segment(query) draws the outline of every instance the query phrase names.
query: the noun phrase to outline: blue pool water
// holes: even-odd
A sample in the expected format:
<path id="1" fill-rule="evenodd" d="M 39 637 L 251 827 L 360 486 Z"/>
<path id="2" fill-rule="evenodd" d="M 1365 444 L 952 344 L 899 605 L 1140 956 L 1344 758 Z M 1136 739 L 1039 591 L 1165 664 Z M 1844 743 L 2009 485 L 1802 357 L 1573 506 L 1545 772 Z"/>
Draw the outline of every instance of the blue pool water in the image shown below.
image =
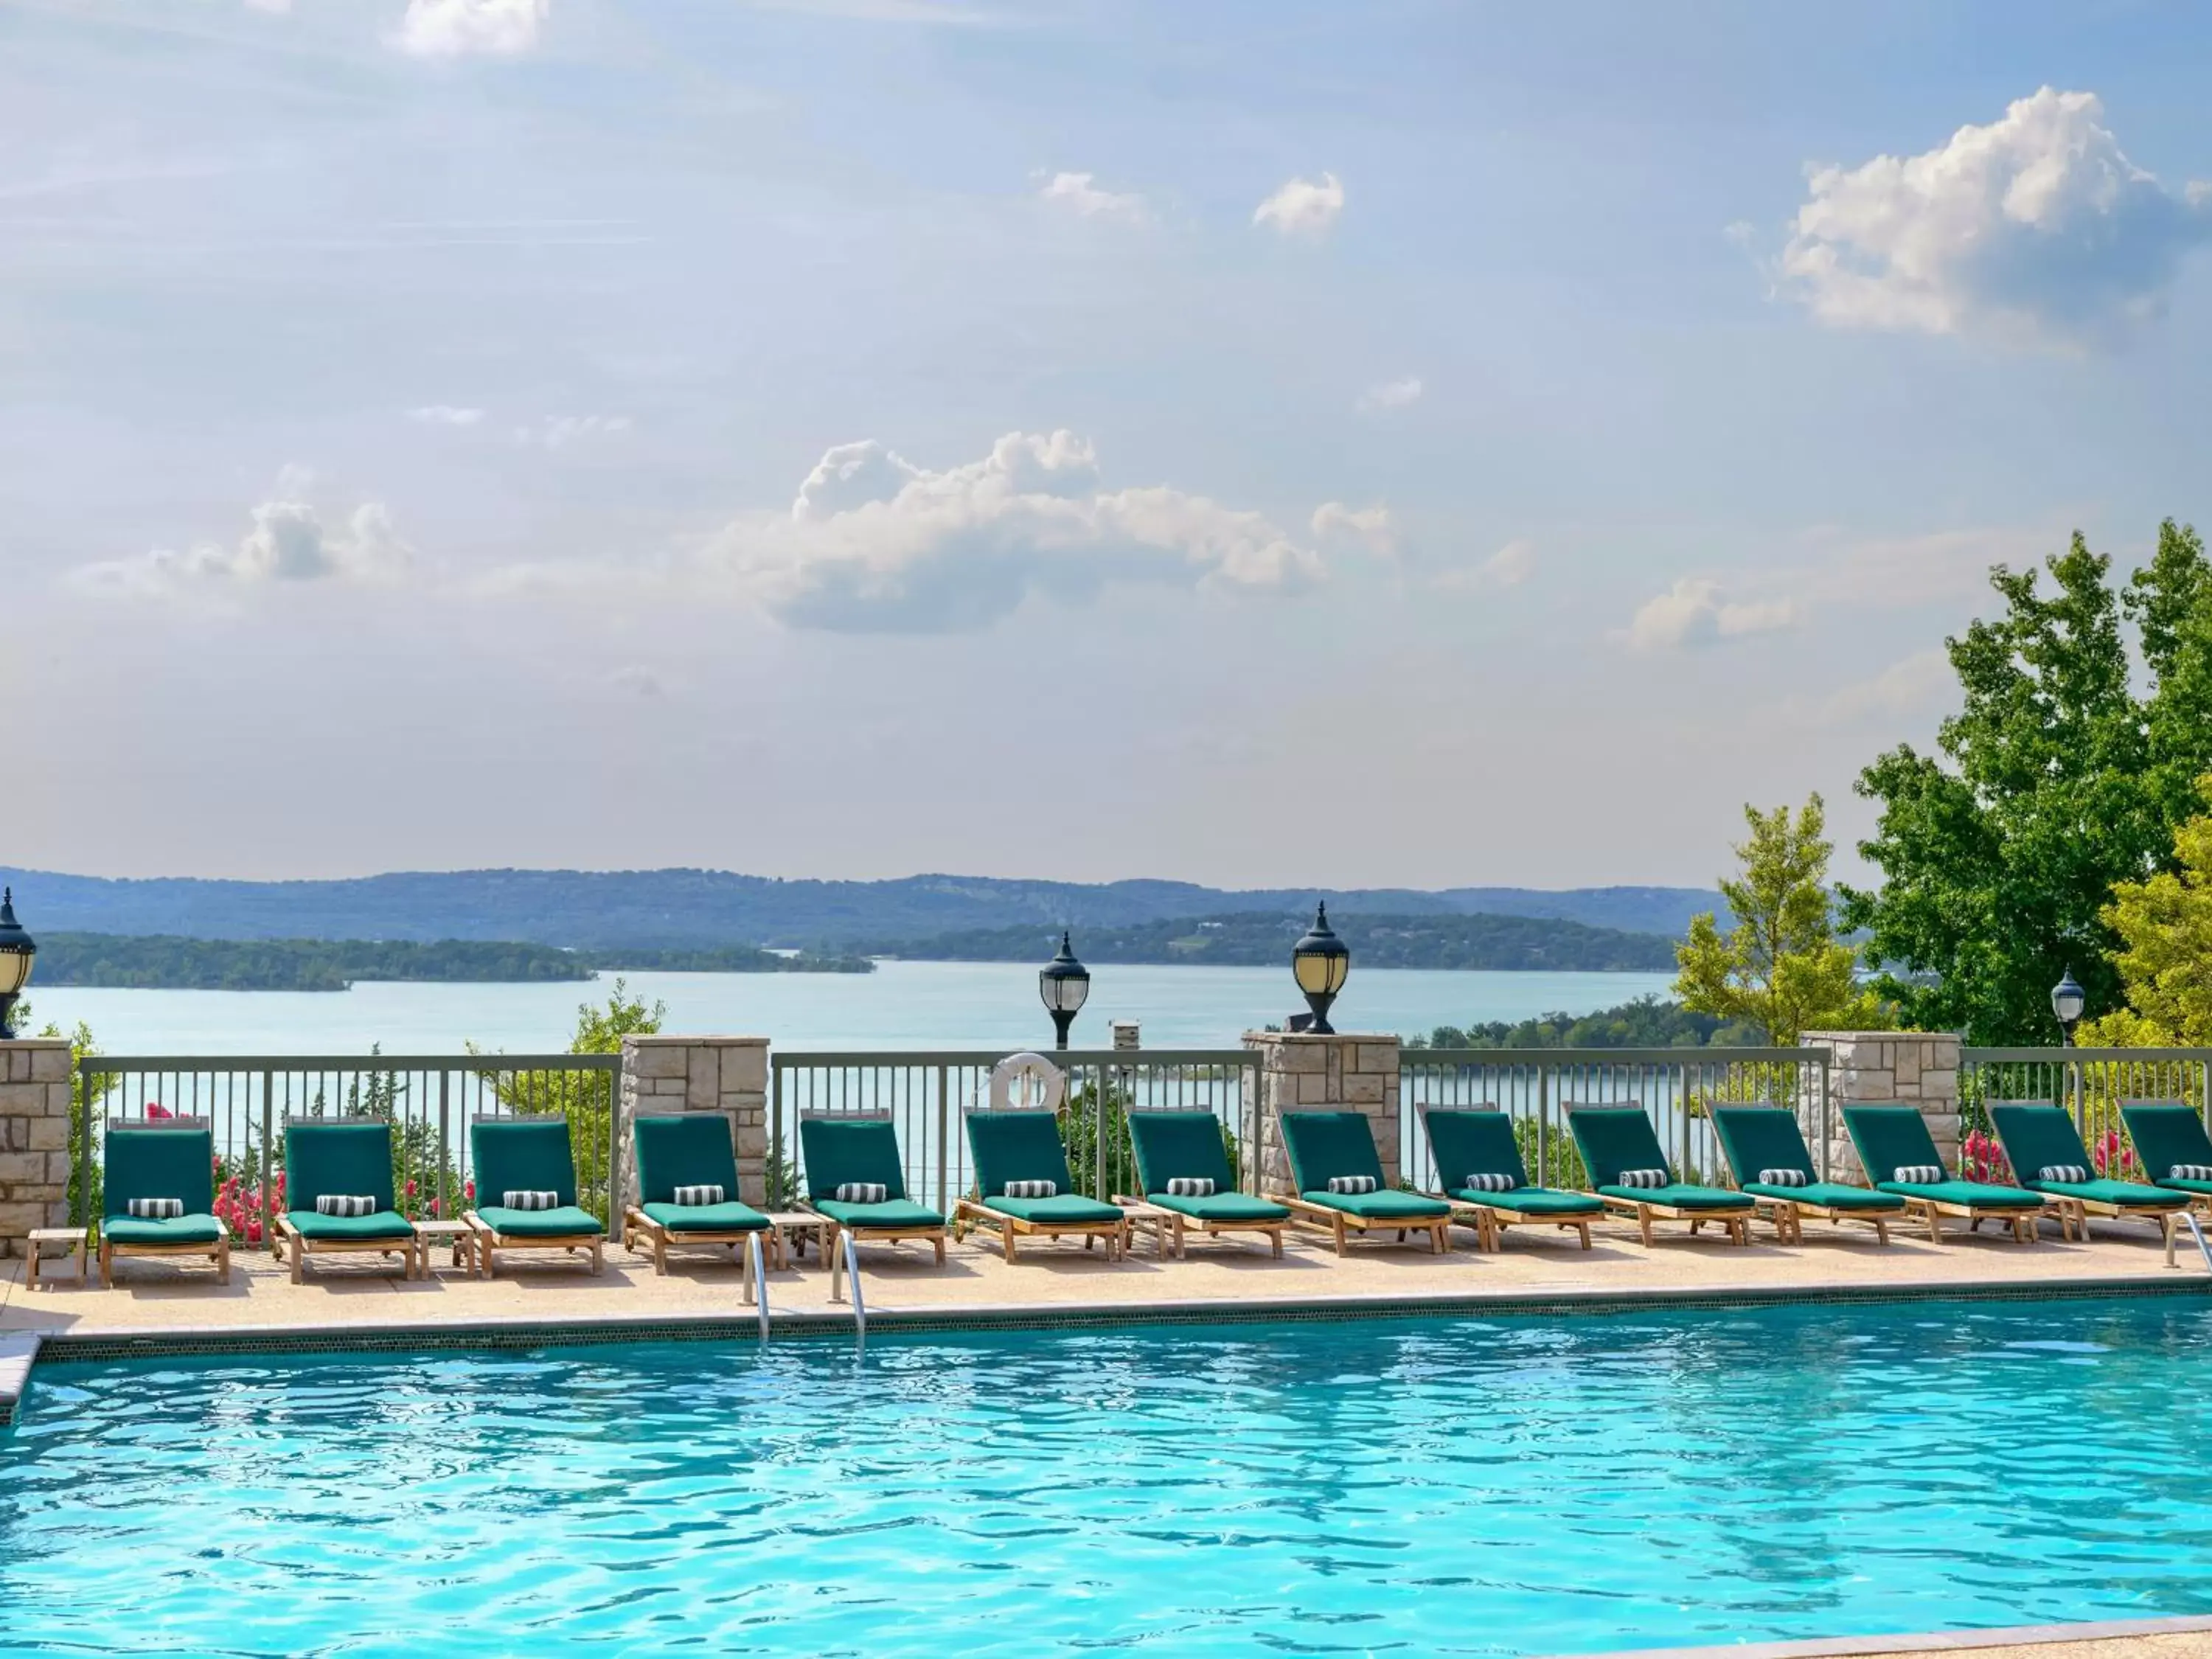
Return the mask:
<path id="1" fill-rule="evenodd" d="M 1125 1330 L 877 1339 L 861 1360 L 841 1345 L 613 1346 L 506 1356 L 196 1361 L 41 1368 L 13 1436 L 0 1437 L 0 1649 L 8 1652 L 710 1654 L 1481 1654 L 1820 1636 L 2212 1612 L 2212 1482 L 2205 1479 L 2212 1306 L 2191 1298 Z"/>

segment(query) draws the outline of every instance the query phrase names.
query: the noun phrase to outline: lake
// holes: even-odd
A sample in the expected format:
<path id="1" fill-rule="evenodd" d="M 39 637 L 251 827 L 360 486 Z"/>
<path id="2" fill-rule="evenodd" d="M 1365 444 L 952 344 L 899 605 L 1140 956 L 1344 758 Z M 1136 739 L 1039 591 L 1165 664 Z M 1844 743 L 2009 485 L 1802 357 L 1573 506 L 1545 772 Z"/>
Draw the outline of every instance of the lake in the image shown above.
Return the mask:
<path id="1" fill-rule="evenodd" d="M 439 1054 L 459 1052 L 466 1042 L 515 1054 L 565 1049 L 580 1000 L 604 998 L 611 975 L 598 984 L 360 983 L 346 993 L 225 992 L 32 987 L 33 1024 L 88 1022 L 105 1052 L 140 1055 L 362 1054 L 379 1043 L 386 1054 Z M 872 975 L 738 975 L 641 972 L 626 975 L 632 994 L 665 1003 L 670 1033 L 768 1036 L 784 1051 L 1048 1048 L 1054 1033 L 1038 1000 L 1035 964 L 885 962 Z M 1670 975 L 1361 969 L 1356 965 L 1332 1018 L 1340 1030 L 1425 1034 L 1436 1026 L 1593 1010 L 1668 989 Z M 1146 1047 L 1220 1047 L 1302 1006 L 1287 969 L 1114 965 L 1095 969 L 1091 997 L 1072 1034 L 1076 1046 L 1108 1046 L 1111 1019 L 1137 1019 Z"/>

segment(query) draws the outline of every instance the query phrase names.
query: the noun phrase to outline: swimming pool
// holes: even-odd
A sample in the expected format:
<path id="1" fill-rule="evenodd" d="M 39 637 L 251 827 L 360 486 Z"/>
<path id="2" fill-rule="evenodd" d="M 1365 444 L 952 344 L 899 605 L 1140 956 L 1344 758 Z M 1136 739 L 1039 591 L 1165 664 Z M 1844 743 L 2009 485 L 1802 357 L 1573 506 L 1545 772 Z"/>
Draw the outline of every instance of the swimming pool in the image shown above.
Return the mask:
<path id="1" fill-rule="evenodd" d="M 1158 1654 L 1544 1652 L 2212 1612 L 2212 1485 L 2204 1474 L 2212 1305 L 2189 1297 L 2093 1302 L 1974 1303 L 903 1337 L 845 1346 L 664 1345 L 392 1358 L 219 1359 L 41 1367 L 13 1435 L 0 1437 L 0 1649 L 423 1656 L 450 1651 L 1048 1654 L 1120 1647 Z"/>

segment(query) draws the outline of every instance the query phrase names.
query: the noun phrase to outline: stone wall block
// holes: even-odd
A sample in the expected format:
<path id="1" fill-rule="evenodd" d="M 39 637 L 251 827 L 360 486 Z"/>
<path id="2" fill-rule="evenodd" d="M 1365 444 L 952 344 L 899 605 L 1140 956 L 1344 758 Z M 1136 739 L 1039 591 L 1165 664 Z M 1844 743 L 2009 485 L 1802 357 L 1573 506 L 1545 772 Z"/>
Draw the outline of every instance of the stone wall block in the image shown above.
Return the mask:
<path id="1" fill-rule="evenodd" d="M 720 1056 L 713 1048 L 703 1047 L 689 1051 L 684 1093 L 686 1110 L 714 1110 L 720 1105 L 721 1094 Z"/>

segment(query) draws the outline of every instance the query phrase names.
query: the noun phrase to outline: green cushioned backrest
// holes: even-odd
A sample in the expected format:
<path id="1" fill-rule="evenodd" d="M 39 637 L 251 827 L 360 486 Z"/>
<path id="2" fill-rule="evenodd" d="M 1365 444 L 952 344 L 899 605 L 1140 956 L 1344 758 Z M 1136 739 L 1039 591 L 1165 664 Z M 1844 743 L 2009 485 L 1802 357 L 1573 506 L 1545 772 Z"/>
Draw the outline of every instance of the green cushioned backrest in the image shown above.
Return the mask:
<path id="1" fill-rule="evenodd" d="M 2175 1164 L 2212 1164 L 2212 1137 L 2195 1107 L 2181 1103 L 2144 1103 L 2121 1107 L 2122 1116 L 2135 1146 L 2144 1180 L 2165 1180 Z"/>
<path id="2" fill-rule="evenodd" d="M 556 1191 L 563 1207 L 575 1204 L 575 1177 L 568 1126 L 564 1116 L 474 1122 L 470 1126 L 477 1206 L 500 1206 L 504 1193 L 512 1190 Z"/>
<path id="3" fill-rule="evenodd" d="M 799 1123 L 807 1194 L 812 1200 L 832 1197 L 836 1187 L 851 1182 L 886 1186 L 890 1200 L 906 1198 L 900 1146 L 893 1122 L 885 1118 L 858 1117 L 848 1119 L 803 1116 Z"/>
<path id="4" fill-rule="evenodd" d="M 1568 1124 L 1594 1187 L 1618 1184 L 1619 1175 L 1626 1170 L 1667 1169 L 1672 1180 L 1672 1169 L 1644 1108 L 1633 1106 L 1573 1108 L 1568 1111 Z"/>
<path id="5" fill-rule="evenodd" d="M 1127 1115 L 1141 1194 L 1164 1194 L 1168 1180 L 1177 1178 L 1211 1178 L 1218 1193 L 1234 1191 L 1237 1185 L 1228 1159 L 1220 1122 L 1209 1110 L 1131 1112 Z"/>
<path id="6" fill-rule="evenodd" d="M 1802 1173 L 1808 1182 L 1818 1179 L 1812 1157 L 1794 1112 L 1778 1107 L 1729 1106 L 1711 1108 L 1710 1115 L 1737 1184 L 1757 1182 L 1763 1169 L 1790 1169 Z"/>
<path id="7" fill-rule="evenodd" d="M 2079 1165 L 2093 1178 L 2096 1170 L 2069 1115 L 2062 1108 L 2049 1103 L 2007 1103 L 1990 1106 L 1989 1115 L 2016 1179 L 2033 1180 L 2043 1167 L 2062 1164 Z"/>
<path id="8" fill-rule="evenodd" d="M 1522 1187 L 1529 1183 L 1510 1115 L 1497 1109 L 1430 1109 L 1421 1114 L 1434 1160 L 1438 1185 L 1446 1191 L 1462 1188 L 1472 1174 L 1506 1175 Z"/>
<path id="9" fill-rule="evenodd" d="M 731 1122 L 717 1111 L 672 1115 L 640 1115 L 633 1120 L 632 1129 L 639 1187 L 637 1203 L 672 1203 L 678 1185 L 720 1185 L 727 1200 L 738 1200 L 739 1190 Z"/>
<path id="10" fill-rule="evenodd" d="M 1943 1166 L 1942 1161 L 1922 1113 L 1917 1107 L 1900 1105 L 1846 1106 L 1843 1112 L 1845 1126 L 1871 1182 L 1889 1182 L 1896 1167 L 1921 1165 Z"/>
<path id="11" fill-rule="evenodd" d="M 391 1128 L 386 1123 L 343 1124 L 307 1122 L 289 1125 L 286 1130 L 285 1204 L 290 1211 L 313 1212 L 319 1197 L 330 1195 L 374 1197 L 379 1211 L 394 1209 Z"/>
<path id="12" fill-rule="evenodd" d="M 1369 1118 L 1351 1111 L 1285 1110 L 1280 1114 L 1281 1132 L 1292 1171 L 1294 1190 L 1302 1193 L 1325 1190 L 1332 1177 L 1366 1176 L 1375 1179 L 1378 1190 L 1387 1185 Z"/>
<path id="13" fill-rule="evenodd" d="M 1075 1183 L 1066 1159 L 1056 1114 L 1048 1110 L 999 1110 L 966 1113 L 966 1131 L 975 1162 L 976 1189 L 982 1198 L 1002 1196 L 1009 1181 L 1052 1181 L 1059 1194 L 1073 1194 Z"/>
<path id="14" fill-rule="evenodd" d="M 186 1215 L 204 1215 L 212 1212 L 214 1193 L 212 1136 L 209 1129 L 110 1129 L 106 1132 L 105 1148 L 104 1208 L 108 1215 L 125 1216 L 131 1199 L 171 1198 L 181 1200 Z"/>

